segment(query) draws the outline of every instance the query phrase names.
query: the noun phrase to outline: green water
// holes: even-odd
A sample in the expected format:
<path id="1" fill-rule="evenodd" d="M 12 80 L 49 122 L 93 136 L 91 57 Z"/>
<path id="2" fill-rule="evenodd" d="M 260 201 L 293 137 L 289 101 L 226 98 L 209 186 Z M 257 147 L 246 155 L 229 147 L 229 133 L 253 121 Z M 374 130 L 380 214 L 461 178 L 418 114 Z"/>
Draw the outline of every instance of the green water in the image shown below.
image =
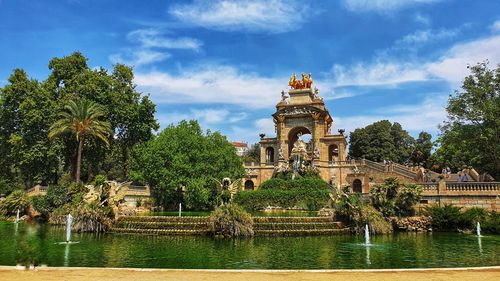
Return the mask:
<path id="1" fill-rule="evenodd" d="M 16 265 L 16 251 L 26 245 L 36 253 L 40 262 L 49 266 L 62 266 L 180 268 L 272 269 L 326 269 L 349 268 L 422 268 L 445 267 L 486 266 L 500 265 L 500 236 L 486 235 L 479 240 L 476 236 L 451 233 L 439 233 L 425 234 L 405 233 L 383 236 L 373 236 L 371 240 L 374 245 L 368 248 L 363 245 L 364 237 L 351 235 L 300 237 L 257 237 L 250 239 L 219 240 L 208 237 L 179 237 L 113 234 L 74 234 L 72 240 L 80 242 L 72 245 L 57 244 L 65 239 L 64 228 L 44 225 L 31 226 L 23 223 L 16 227 L 13 223 L 0 223 L 0 265 Z"/>

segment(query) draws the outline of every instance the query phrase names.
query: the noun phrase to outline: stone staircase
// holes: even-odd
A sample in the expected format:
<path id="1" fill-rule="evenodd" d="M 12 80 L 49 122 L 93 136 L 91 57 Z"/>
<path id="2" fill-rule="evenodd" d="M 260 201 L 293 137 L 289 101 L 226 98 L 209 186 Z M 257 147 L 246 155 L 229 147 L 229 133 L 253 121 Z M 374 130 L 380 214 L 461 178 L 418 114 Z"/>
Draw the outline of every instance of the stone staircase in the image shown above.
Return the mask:
<path id="1" fill-rule="evenodd" d="M 204 216 L 180 217 L 158 216 L 131 216 L 129 217 L 119 217 L 111 230 L 112 233 L 137 233 L 146 234 L 169 235 L 205 235 L 209 234 L 208 217 Z"/>
<path id="2" fill-rule="evenodd" d="M 128 217 L 119 217 L 110 232 L 115 233 L 133 233 L 157 235 L 209 235 L 208 217 L 204 216 L 192 217 L 147 216 L 130 216 Z M 272 236 L 288 236 L 311 235 L 332 235 L 350 232 L 348 228 L 344 228 L 340 222 L 334 222 L 331 218 L 325 217 L 254 217 L 254 225 L 255 235 Z"/>
<path id="3" fill-rule="evenodd" d="M 326 217 L 253 217 L 255 235 L 276 236 L 289 236 L 312 235 L 332 235 L 350 232 L 348 228 L 343 228 L 343 225 L 339 222 L 332 221 L 332 218 Z"/>

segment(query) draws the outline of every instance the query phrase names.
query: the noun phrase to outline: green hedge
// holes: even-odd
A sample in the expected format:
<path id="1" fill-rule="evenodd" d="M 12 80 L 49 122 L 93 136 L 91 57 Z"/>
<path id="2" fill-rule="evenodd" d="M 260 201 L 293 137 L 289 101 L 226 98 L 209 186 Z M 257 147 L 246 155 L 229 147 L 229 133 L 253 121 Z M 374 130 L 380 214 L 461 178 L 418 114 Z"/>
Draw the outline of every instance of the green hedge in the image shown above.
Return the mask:
<path id="1" fill-rule="evenodd" d="M 301 178 L 294 180 L 289 180 L 285 179 L 277 178 L 270 179 L 264 182 L 259 188 L 259 190 L 268 189 L 274 189 L 289 190 L 302 188 L 303 189 L 329 189 L 329 184 L 319 178 L 311 177 L 307 177 L 305 178 Z"/>
<path id="2" fill-rule="evenodd" d="M 330 190 L 323 188 L 319 189 L 318 188 L 307 188 L 296 188 L 288 190 L 280 189 L 260 189 L 256 191 L 243 191 L 238 193 L 235 198 L 235 202 L 240 205 L 249 210 L 256 210 L 263 209 L 269 206 L 287 208 L 292 208 L 296 207 L 311 210 L 317 210 L 325 206 L 330 198 L 329 195 Z"/>

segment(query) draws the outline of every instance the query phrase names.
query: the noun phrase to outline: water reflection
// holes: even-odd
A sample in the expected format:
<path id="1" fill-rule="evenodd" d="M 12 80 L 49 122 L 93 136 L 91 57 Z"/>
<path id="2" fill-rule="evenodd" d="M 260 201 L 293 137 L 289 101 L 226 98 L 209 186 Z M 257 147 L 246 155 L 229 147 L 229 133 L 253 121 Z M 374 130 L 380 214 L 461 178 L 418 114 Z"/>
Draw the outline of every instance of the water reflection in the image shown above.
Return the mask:
<path id="1" fill-rule="evenodd" d="M 64 257 L 64 266 L 67 267 L 69 266 L 69 254 L 70 244 L 68 243 L 67 242 L 65 246 Z"/>
<path id="2" fill-rule="evenodd" d="M 366 263 L 367 265 L 371 265 L 370 254 L 370 246 L 366 246 Z"/>
<path id="3" fill-rule="evenodd" d="M 477 236 L 479 249 L 480 254 L 483 254 L 483 250 L 482 245 L 481 236 Z"/>
<path id="4" fill-rule="evenodd" d="M 348 268 L 379 268 L 450 267 L 500 265 L 498 254 L 500 250 L 500 235 L 492 235 L 476 240 L 473 236 L 468 236 L 452 233 L 415 234 L 397 233 L 393 235 L 380 235 L 372 236 L 371 242 L 374 246 L 366 247 L 362 237 L 350 235 L 299 237 L 257 237 L 250 239 L 217 239 L 196 236 L 182 237 L 117 234 L 76 234 L 73 240 L 78 240 L 80 244 L 57 244 L 64 240 L 65 229 L 42 225 L 31 235 L 30 226 L 25 223 L 19 224 L 18 237 L 14 237 L 15 227 L 14 223 L 4 224 L 0 223 L 0 265 L 15 265 L 17 259 L 16 254 L 24 248 L 27 254 L 35 253 L 40 262 L 49 266 L 131 267 L 184 268 L 256 269 L 325 269 Z M 487 240 L 483 246 L 481 242 L 483 238 Z"/>

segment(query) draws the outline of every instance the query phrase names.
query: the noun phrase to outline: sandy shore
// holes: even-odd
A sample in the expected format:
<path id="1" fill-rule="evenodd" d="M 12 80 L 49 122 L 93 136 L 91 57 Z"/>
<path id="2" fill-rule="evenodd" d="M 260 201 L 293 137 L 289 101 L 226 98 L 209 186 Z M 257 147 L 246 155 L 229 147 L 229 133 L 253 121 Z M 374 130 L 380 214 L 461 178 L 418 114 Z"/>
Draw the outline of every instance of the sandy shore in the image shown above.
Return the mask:
<path id="1" fill-rule="evenodd" d="M 438 269 L 423 270 L 419 269 L 413 270 L 364 270 L 292 271 L 254 270 L 187 270 L 165 269 L 127 269 L 105 268 L 38 268 L 34 270 L 19 270 L 14 267 L 0 267 L 0 280 L 26 280 L 30 281 L 47 280 L 123 280 L 139 280 L 143 281 L 164 280 L 184 280 L 188 281 L 207 280 L 227 281 L 240 280 L 264 280 L 268 281 L 289 280 L 319 280 L 330 281 L 341 280 L 345 281 L 352 280 L 356 281 L 373 280 L 409 280 L 413 281 L 446 280 L 450 281 L 465 280 L 479 281 L 484 280 L 500 280 L 500 267 L 472 268 Z"/>

